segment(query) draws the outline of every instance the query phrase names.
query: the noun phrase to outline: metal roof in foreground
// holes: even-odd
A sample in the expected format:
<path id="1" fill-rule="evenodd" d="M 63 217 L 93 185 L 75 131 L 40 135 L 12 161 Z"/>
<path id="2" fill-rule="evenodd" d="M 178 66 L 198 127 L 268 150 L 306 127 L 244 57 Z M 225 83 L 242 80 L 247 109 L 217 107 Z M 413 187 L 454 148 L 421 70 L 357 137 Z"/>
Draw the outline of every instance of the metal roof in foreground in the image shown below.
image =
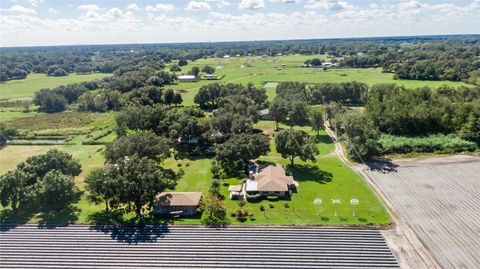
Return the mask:
<path id="1" fill-rule="evenodd" d="M 307 228 L 285 227 L 232 227 L 221 229 L 198 227 L 172 226 L 101 226 L 73 225 L 62 227 L 27 225 L 15 225 L 1 224 L 0 235 L 0 268 L 7 268 L 398 268 L 398 263 L 378 230 L 354 228 Z"/>

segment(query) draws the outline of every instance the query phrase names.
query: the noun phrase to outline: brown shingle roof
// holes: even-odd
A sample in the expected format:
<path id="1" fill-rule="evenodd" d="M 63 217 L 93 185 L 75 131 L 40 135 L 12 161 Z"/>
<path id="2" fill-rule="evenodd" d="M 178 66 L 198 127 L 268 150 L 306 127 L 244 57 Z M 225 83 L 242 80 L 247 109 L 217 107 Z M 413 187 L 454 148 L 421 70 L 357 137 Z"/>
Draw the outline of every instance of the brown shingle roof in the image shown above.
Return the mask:
<path id="1" fill-rule="evenodd" d="M 288 185 L 294 184 L 294 180 L 292 176 L 286 176 L 285 171 L 282 166 L 276 164 L 274 165 L 270 165 L 259 169 L 258 173 L 254 177 L 255 181 L 257 181 L 257 191 L 288 191 Z"/>
<path id="2" fill-rule="evenodd" d="M 201 192 L 162 192 L 156 196 L 155 201 L 155 206 L 197 206 L 201 198 L 202 194 Z"/>

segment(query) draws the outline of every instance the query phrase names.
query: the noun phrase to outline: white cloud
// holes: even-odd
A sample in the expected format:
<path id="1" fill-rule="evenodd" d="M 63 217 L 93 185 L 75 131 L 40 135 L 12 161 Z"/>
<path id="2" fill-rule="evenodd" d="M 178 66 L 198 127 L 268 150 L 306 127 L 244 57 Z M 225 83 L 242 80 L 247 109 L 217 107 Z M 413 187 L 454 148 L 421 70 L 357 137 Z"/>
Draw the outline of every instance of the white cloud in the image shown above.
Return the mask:
<path id="1" fill-rule="evenodd" d="M 131 10 L 138 11 L 139 9 L 138 5 L 135 3 L 131 3 L 133 4 L 129 4 L 126 8 L 127 10 Z"/>
<path id="2" fill-rule="evenodd" d="M 270 0 L 270 2 L 276 3 L 291 4 L 296 4 L 301 2 L 301 0 Z"/>
<path id="3" fill-rule="evenodd" d="M 165 12 L 171 11 L 175 9 L 175 6 L 172 4 L 162 4 L 160 3 L 154 6 L 148 5 L 145 8 L 146 11 L 149 12 L 154 12 L 158 11 Z"/>
<path id="4" fill-rule="evenodd" d="M 49 8 L 48 11 L 49 14 L 54 14 L 58 13 L 55 9 L 51 8 Z"/>
<path id="5" fill-rule="evenodd" d="M 186 9 L 187 10 L 211 10 L 211 6 L 206 2 L 191 1 L 187 4 Z"/>
<path id="6" fill-rule="evenodd" d="M 310 9 L 314 9 L 331 11 L 335 11 L 353 8 L 353 6 L 346 1 L 340 0 L 309 0 L 308 4 L 304 6 L 306 7 L 304 8 Z"/>
<path id="7" fill-rule="evenodd" d="M 81 5 L 77 7 L 79 9 L 85 11 L 92 11 L 97 12 L 101 10 L 102 9 L 98 6 L 93 4 L 89 4 L 87 5 Z"/>
<path id="8" fill-rule="evenodd" d="M 35 14 L 37 13 L 36 10 L 30 8 L 26 8 L 22 6 L 18 5 L 12 5 L 8 10 L 8 11 L 17 13 L 26 14 Z"/>
<path id="9" fill-rule="evenodd" d="M 478 23 L 480 19 L 480 0 L 464 2 L 436 2 L 424 0 L 386 0 L 374 4 L 354 6 L 349 4 L 346 8 L 329 10 L 332 12 L 322 12 L 326 9 L 290 11 L 288 8 L 276 11 L 265 9 L 254 12 L 240 12 L 233 10 L 229 13 L 212 10 L 203 16 L 175 15 L 175 13 L 150 13 L 146 16 L 135 17 L 132 10 L 126 7 L 103 9 L 95 5 L 84 5 L 80 10 L 81 15 L 77 17 L 60 18 L 56 16 L 44 14 L 11 12 L 8 8 L 0 12 L 0 30 L 2 37 L 1 46 L 33 45 L 124 43 L 180 42 L 201 41 L 283 39 L 370 36 L 435 34 L 458 33 L 478 33 Z M 212 8 L 217 7 L 217 2 L 208 1 Z M 309 0 L 304 0 L 303 4 L 310 4 Z M 157 6 L 151 5 L 153 9 L 157 10 Z M 353 4 L 358 1 L 348 1 Z M 340 1 L 326 1 L 331 3 Z"/>
<path id="10" fill-rule="evenodd" d="M 43 0 L 27 0 L 27 2 L 31 4 L 33 7 L 37 7 L 39 3 L 43 3 L 45 1 Z"/>
<path id="11" fill-rule="evenodd" d="M 171 11 L 175 9 L 175 6 L 172 4 L 162 4 L 160 3 L 155 6 L 159 11 L 168 12 L 166 11 Z"/>
<path id="12" fill-rule="evenodd" d="M 254 10 L 262 8 L 266 7 L 265 6 L 264 0 L 241 0 L 238 7 L 242 10 Z"/>
<path id="13" fill-rule="evenodd" d="M 230 5 L 230 2 L 229 2 L 225 0 L 206 0 L 204 1 L 209 2 L 216 3 L 216 4 L 218 8 L 222 8 Z"/>

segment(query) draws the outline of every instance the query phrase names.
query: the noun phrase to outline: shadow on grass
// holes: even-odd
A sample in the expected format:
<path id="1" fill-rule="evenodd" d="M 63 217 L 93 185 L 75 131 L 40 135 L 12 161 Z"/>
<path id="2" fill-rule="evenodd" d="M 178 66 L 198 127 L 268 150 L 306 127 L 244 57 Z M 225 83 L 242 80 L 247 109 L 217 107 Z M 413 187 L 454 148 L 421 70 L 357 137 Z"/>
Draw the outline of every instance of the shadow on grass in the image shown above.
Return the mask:
<path id="1" fill-rule="evenodd" d="M 326 135 L 318 134 L 320 135 L 316 135 L 314 136 L 315 138 L 315 142 L 318 143 L 329 144 L 333 144 L 333 142 L 330 136 Z"/>
<path id="2" fill-rule="evenodd" d="M 25 208 L 20 208 L 15 211 L 11 209 L 4 209 L 0 211 L 0 231 L 4 232 L 26 223 L 33 217 L 34 213 L 34 211 L 27 207 L 26 208 L 24 207 Z"/>
<path id="3" fill-rule="evenodd" d="M 324 184 L 331 181 L 333 177 L 333 175 L 329 172 L 321 170 L 317 166 L 309 164 L 305 164 L 301 165 L 296 165 L 287 167 L 293 172 L 294 179 L 299 182 L 304 181 L 312 181 L 317 182 L 321 184 Z"/>
<path id="4" fill-rule="evenodd" d="M 67 225 L 75 223 L 78 219 L 78 214 L 81 210 L 75 206 L 69 206 L 67 207 L 55 210 L 50 210 L 39 213 L 38 218 L 39 218 L 38 227 L 41 228 L 53 229 L 57 227 L 67 226 Z"/>

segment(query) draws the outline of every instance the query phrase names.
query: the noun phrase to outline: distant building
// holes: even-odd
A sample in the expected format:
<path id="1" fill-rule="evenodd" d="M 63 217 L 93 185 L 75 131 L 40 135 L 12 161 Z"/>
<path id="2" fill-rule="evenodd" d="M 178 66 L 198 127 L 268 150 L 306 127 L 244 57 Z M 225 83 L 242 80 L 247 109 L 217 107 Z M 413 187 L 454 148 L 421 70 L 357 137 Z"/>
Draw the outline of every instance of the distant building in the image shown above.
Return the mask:
<path id="1" fill-rule="evenodd" d="M 196 76 L 192 75 L 180 75 L 176 77 L 178 78 L 177 79 L 182 82 L 193 82 L 197 81 L 197 80 Z"/>
<path id="2" fill-rule="evenodd" d="M 201 192 L 162 192 L 156 196 L 153 207 L 153 212 L 157 214 L 166 214 L 189 215 L 194 215 L 197 213 L 197 209 L 199 205 L 202 194 Z"/>
<path id="3" fill-rule="evenodd" d="M 270 120 L 271 118 L 271 114 L 270 116 L 269 109 L 267 108 L 265 109 L 263 109 L 259 111 L 259 113 L 260 119 L 265 120 Z"/>
<path id="4" fill-rule="evenodd" d="M 207 80 L 217 80 L 217 75 L 213 74 L 206 74 L 202 76 L 202 79 Z"/>
<path id="5" fill-rule="evenodd" d="M 269 165 L 265 167 L 261 167 L 255 166 L 256 169 L 250 170 L 249 177 L 246 182 L 245 186 L 245 190 L 248 195 L 254 195 L 259 193 L 263 196 L 273 196 L 284 197 L 288 195 L 290 189 L 295 189 L 297 184 L 292 176 L 287 176 L 283 167 L 277 163 L 273 165 Z"/>
<path id="6" fill-rule="evenodd" d="M 230 55 L 224 55 L 223 58 L 226 59 L 230 58 Z"/>

